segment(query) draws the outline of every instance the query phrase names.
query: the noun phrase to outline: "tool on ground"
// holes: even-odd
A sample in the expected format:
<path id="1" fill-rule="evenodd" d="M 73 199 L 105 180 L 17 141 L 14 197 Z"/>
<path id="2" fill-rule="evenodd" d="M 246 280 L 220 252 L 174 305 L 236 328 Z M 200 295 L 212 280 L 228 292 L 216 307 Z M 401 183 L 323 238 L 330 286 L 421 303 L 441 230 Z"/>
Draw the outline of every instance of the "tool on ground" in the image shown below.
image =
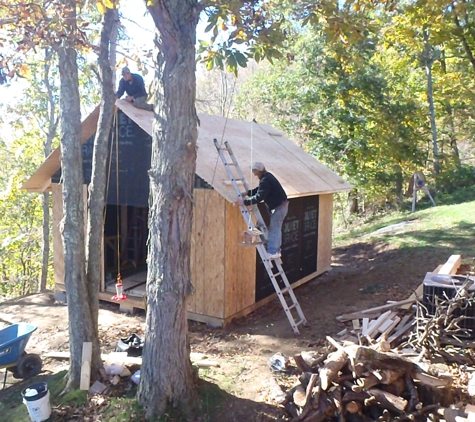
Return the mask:
<path id="1" fill-rule="evenodd" d="M 241 212 L 250 233 L 261 233 L 261 242 L 254 242 L 271 281 L 287 316 L 294 333 L 299 333 L 298 325 L 306 325 L 307 322 L 286 275 L 284 271 L 280 257 L 276 259 L 269 259 L 267 251 L 264 245 L 267 241 L 268 234 L 268 230 L 257 205 L 253 205 L 249 208 L 244 205 L 240 205 Z M 224 142 L 224 147 L 214 138 L 214 143 L 219 155 L 238 198 L 242 199 L 242 190 L 238 185 L 238 183 L 242 184 L 246 192 L 250 190 L 248 185 L 228 142 Z M 285 294 L 291 299 L 289 304 L 288 299 Z M 229 155 L 230 162 L 227 157 Z"/>

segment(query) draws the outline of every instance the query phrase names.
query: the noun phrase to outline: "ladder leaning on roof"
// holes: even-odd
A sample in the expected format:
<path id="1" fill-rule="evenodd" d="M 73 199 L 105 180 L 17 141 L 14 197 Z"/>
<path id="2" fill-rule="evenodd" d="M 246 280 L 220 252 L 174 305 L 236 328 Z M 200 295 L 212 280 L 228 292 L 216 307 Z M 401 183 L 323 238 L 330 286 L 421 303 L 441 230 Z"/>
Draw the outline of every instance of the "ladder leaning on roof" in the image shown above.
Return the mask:
<path id="1" fill-rule="evenodd" d="M 299 333 L 298 325 L 306 325 L 307 322 L 282 266 L 282 262 L 280 258 L 270 260 L 264 242 L 259 242 L 256 246 L 263 263 L 293 330 L 295 333 Z M 242 191 L 238 185 L 240 181 L 246 191 L 250 191 L 249 187 L 239 166 L 228 142 L 224 142 L 224 147 L 214 138 L 214 143 L 220 157 L 224 165 L 229 178 L 238 198 L 242 198 Z M 268 232 L 267 227 L 257 206 L 253 205 L 249 208 L 242 204 L 240 208 L 242 215 L 251 232 L 259 234 L 264 241 L 266 241 Z M 230 160 L 229 162 L 225 153 L 229 156 Z M 288 299 L 285 294 L 291 299 L 289 304 Z M 273 272 L 275 268 L 278 272 Z"/>

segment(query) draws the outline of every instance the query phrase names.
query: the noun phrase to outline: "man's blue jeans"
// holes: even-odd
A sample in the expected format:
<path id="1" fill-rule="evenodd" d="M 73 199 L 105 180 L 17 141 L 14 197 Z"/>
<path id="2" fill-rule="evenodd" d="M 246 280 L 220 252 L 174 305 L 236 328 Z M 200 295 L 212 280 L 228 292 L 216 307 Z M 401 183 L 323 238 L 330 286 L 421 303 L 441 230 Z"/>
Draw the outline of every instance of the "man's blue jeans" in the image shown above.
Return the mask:
<path id="1" fill-rule="evenodd" d="M 288 210 L 288 200 L 271 212 L 270 223 L 268 229 L 268 242 L 267 249 L 268 253 L 272 255 L 280 251 L 282 240 L 282 228 L 283 222 L 287 214 Z"/>

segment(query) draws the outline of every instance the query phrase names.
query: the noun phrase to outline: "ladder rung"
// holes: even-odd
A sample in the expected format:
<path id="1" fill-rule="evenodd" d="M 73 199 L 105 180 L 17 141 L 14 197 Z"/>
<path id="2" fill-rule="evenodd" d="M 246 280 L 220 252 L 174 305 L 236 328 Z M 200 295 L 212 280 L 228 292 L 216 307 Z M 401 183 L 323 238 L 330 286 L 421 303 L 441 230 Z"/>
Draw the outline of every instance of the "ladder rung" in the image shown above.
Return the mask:
<path id="1" fill-rule="evenodd" d="M 295 302 L 294 304 L 288 307 L 288 309 L 289 311 L 295 308 L 296 308 L 297 304 Z"/>
<path id="2" fill-rule="evenodd" d="M 275 277 L 282 276 L 284 274 L 283 270 L 282 272 L 279 272 L 272 275 Z"/>
<path id="3" fill-rule="evenodd" d="M 294 325 L 297 327 L 301 324 L 307 322 L 305 321 L 307 320 L 303 319 L 301 320 Z"/>
<path id="4" fill-rule="evenodd" d="M 227 165 L 225 166 L 236 166 L 237 164 L 230 162 L 232 163 L 227 162 L 223 164 Z"/>

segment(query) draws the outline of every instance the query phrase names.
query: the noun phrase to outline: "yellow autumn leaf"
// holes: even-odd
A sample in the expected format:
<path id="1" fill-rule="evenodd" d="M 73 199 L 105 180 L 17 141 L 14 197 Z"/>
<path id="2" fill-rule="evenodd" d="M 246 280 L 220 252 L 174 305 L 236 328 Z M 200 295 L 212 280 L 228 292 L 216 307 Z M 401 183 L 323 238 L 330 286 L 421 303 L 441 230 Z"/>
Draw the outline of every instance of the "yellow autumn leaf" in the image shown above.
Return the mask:
<path id="1" fill-rule="evenodd" d="M 103 1 L 98 1 L 97 4 L 97 8 L 100 14 L 104 15 L 106 11 L 106 9 L 103 3 L 101 2 Z"/>
<path id="2" fill-rule="evenodd" d="M 111 0 L 102 0 L 105 6 L 110 9 L 114 9 L 115 6 L 113 1 Z"/>
<path id="3" fill-rule="evenodd" d="M 25 64 L 23 64 L 19 67 L 18 71 L 18 75 L 24 77 L 28 79 L 31 77 L 31 71 L 29 66 Z"/>

